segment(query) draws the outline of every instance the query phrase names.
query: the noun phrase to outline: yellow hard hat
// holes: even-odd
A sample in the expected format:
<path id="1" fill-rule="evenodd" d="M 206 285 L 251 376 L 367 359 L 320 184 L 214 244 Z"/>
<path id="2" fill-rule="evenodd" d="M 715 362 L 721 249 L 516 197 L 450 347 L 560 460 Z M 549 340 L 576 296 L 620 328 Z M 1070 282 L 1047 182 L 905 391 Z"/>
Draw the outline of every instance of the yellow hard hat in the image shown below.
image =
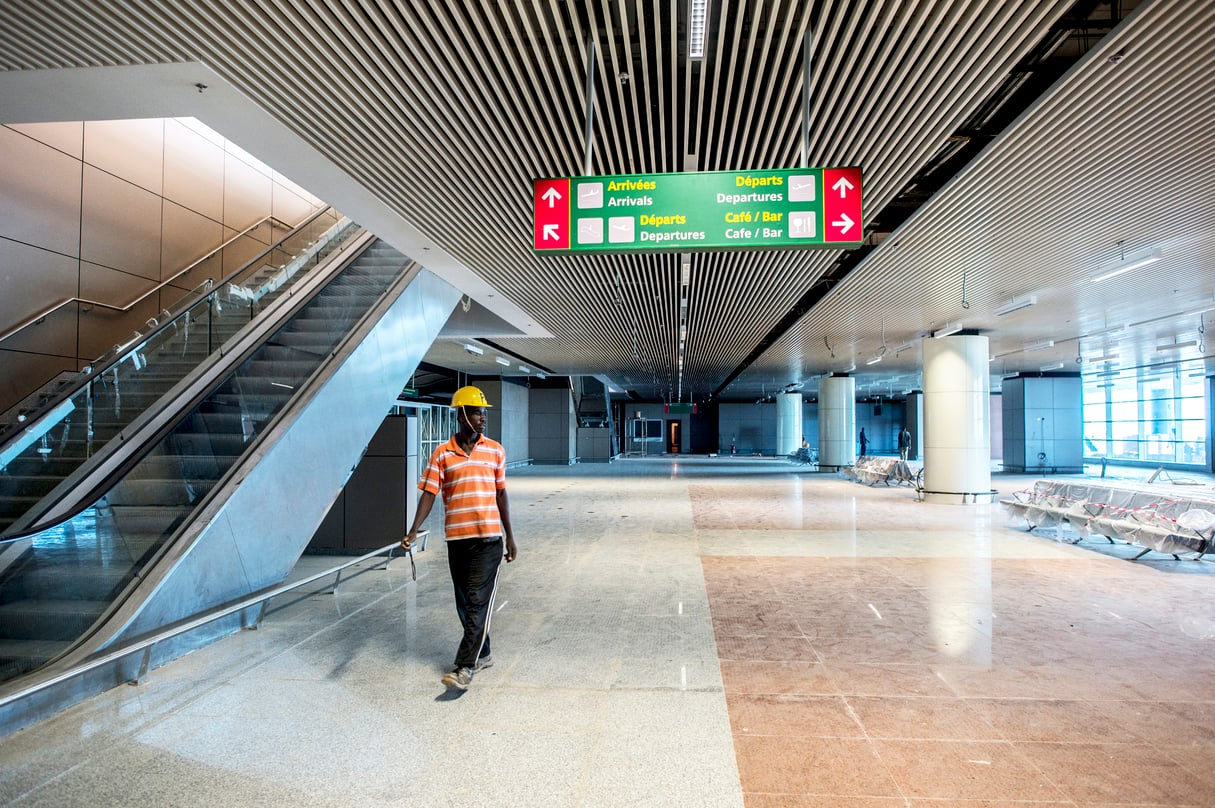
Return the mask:
<path id="1" fill-rule="evenodd" d="M 466 386 L 458 389 L 453 395 L 451 402 L 451 407 L 488 407 L 492 406 L 488 402 L 483 392 L 478 388 L 474 386 Z"/>

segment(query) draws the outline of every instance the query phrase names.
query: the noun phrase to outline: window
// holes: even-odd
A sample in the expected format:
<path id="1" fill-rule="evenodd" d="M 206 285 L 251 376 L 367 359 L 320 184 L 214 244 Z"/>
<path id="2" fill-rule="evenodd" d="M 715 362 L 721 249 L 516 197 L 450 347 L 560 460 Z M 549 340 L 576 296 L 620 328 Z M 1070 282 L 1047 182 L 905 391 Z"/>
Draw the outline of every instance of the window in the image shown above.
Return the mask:
<path id="1" fill-rule="evenodd" d="M 1084 433 L 1084 451 L 1086 460 L 1108 459 L 1176 464 L 1207 465 L 1206 378 L 1183 363 L 1168 369 L 1146 369 L 1135 375 L 1125 371 L 1121 376 L 1094 376 L 1087 379 L 1083 393 Z"/>

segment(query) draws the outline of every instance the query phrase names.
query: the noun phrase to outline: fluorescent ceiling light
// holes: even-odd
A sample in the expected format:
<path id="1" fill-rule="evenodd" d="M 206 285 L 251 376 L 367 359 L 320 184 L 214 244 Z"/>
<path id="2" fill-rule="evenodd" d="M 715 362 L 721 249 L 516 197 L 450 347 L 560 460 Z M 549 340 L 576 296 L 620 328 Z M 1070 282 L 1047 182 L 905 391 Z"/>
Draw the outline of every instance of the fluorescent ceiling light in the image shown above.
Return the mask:
<path id="1" fill-rule="evenodd" d="M 883 357 L 880 355 L 876 355 L 867 360 L 866 363 L 868 365 L 873 365 L 881 362 Z"/>
<path id="2" fill-rule="evenodd" d="M 995 308 L 994 311 L 997 316 L 1001 316 L 1006 315 L 1015 311 L 1036 305 L 1037 301 L 1036 296 L 1030 295 L 1031 296 L 1013 297 L 1009 302 Z"/>
<path id="3" fill-rule="evenodd" d="M 1033 344 L 1027 345 L 1023 348 L 1023 352 L 1033 352 L 1047 349 L 1054 346 L 1054 340 L 1046 340 Z"/>
<path id="4" fill-rule="evenodd" d="M 1137 258 L 1133 256 L 1129 258 L 1124 258 L 1107 271 L 1093 278 L 1092 282 L 1099 282 L 1104 281 L 1132 270 L 1138 269 L 1156 262 L 1163 258 L 1162 249 L 1154 248 L 1146 255 Z"/>
<path id="5" fill-rule="evenodd" d="M 962 330 L 963 326 L 961 321 L 955 323 L 947 324 L 943 327 L 932 334 L 933 338 L 940 338 L 958 333 Z"/>
<path id="6" fill-rule="evenodd" d="M 1040 369 L 1042 371 L 1050 371 L 1063 369 L 1065 367 L 1065 363 L 1061 361 L 1042 366 Z"/>
<path id="7" fill-rule="evenodd" d="M 1196 340 L 1187 340 L 1189 341 L 1161 344 L 1156 346 L 1155 350 L 1158 352 L 1162 352 L 1187 348 L 1196 346 L 1198 344 Z"/>
<path id="8" fill-rule="evenodd" d="M 484 350 L 478 346 L 471 344 L 465 343 L 467 344 L 463 344 L 463 349 L 468 353 L 474 355 L 484 355 Z"/>
<path id="9" fill-rule="evenodd" d="M 689 5 L 688 54 L 690 59 L 700 59 L 704 57 L 704 49 L 707 27 L 707 0 L 690 0 Z"/>
<path id="10" fill-rule="evenodd" d="M 849 373 L 855 371 L 856 367 L 854 363 L 845 368 L 842 372 L 845 373 Z"/>
<path id="11" fill-rule="evenodd" d="M 917 345 L 917 341 L 909 341 L 899 346 L 896 350 L 896 355 L 905 351 L 914 349 Z"/>
<path id="12" fill-rule="evenodd" d="M 537 378 L 543 380 L 547 379 L 547 374 L 543 373 L 537 373 Z"/>
<path id="13" fill-rule="evenodd" d="M 1108 362 L 1120 359 L 1119 354 L 1108 354 L 1110 355 L 1105 355 L 1085 360 L 1092 363 Z"/>
<path id="14" fill-rule="evenodd" d="M 507 359 L 502 357 L 495 357 L 495 362 L 503 366 L 509 367 L 511 362 Z"/>
<path id="15" fill-rule="evenodd" d="M 522 365 L 519 365 L 518 368 L 520 371 L 525 373 L 530 374 L 531 370 L 526 366 Z"/>

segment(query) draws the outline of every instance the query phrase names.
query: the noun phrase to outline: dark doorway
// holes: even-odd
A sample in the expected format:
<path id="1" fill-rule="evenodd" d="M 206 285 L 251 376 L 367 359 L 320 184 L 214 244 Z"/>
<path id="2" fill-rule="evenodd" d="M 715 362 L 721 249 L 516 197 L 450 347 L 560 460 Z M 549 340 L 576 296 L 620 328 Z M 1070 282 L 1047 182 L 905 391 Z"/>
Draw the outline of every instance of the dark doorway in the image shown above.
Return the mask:
<path id="1" fill-rule="evenodd" d="M 680 454 L 682 445 L 681 436 L 681 420 L 667 420 L 667 452 L 671 454 Z"/>

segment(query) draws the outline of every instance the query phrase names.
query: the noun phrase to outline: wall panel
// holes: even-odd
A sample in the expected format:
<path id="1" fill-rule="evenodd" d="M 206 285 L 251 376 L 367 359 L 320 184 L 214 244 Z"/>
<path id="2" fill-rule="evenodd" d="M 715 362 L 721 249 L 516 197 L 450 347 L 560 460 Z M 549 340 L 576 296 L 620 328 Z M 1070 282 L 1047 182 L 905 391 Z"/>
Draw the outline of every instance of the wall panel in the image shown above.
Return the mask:
<path id="1" fill-rule="evenodd" d="M 84 124 L 80 122 L 64 122 L 60 123 L 40 123 L 14 124 L 6 127 L 74 158 L 78 161 L 82 159 L 83 151 Z"/>
<path id="2" fill-rule="evenodd" d="M 161 119 L 133 120 L 92 121 L 84 123 L 84 162 L 105 172 L 157 195 L 161 195 L 163 183 L 164 124 Z"/>
<path id="3" fill-rule="evenodd" d="M 175 120 L 165 121 L 164 194 L 166 198 L 216 221 L 222 221 L 224 213 L 224 152 L 222 147 Z"/>
<path id="4" fill-rule="evenodd" d="M 0 127 L 0 165 L 4 166 L 0 187 L 0 235 L 47 250 L 73 256 L 78 255 L 80 236 L 80 202 L 81 164 L 69 156 L 5 127 Z"/>
<path id="5" fill-rule="evenodd" d="M 138 186 L 85 164 L 82 189 L 83 203 L 80 260 L 102 265 L 155 281 L 160 279 L 161 197 Z"/>
<path id="6" fill-rule="evenodd" d="M 0 331 L 7 330 L 37 312 L 77 295 L 123 306 L 273 211 L 293 225 L 324 204 L 192 118 L 25 124 L 0 128 L 0 280 L 5 291 L 0 297 Z M 75 303 L 0 344 L 0 413 L 66 369 L 76 369 L 103 354 L 207 277 L 221 278 L 239 268 L 286 230 L 266 225 L 224 251 L 220 257 L 140 303 L 127 315 Z"/>

